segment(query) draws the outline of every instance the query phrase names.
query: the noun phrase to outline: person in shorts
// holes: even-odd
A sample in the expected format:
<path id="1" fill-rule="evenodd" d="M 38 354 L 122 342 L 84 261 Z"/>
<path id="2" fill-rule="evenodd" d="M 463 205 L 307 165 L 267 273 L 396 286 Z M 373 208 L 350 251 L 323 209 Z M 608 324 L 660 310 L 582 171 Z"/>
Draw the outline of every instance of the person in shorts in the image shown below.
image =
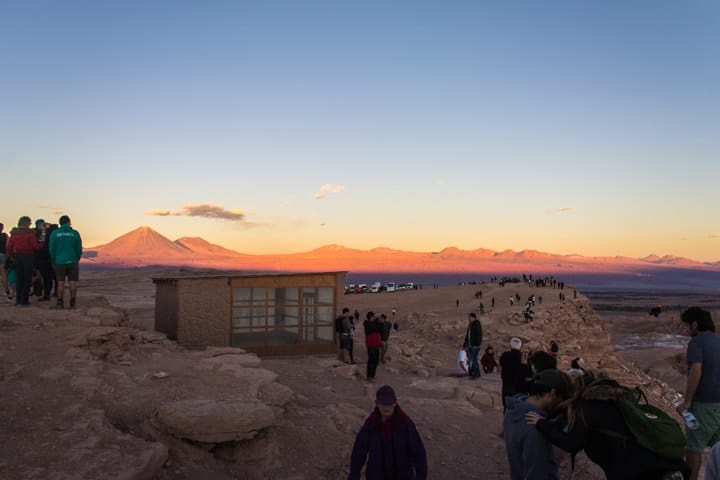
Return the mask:
<path id="1" fill-rule="evenodd" d="M 77 283 L 79 279 L 79 261 L 82 255 L 82 244 L 80 234 L 72 228 L 70 218 L 66 215 L 62 215 L 59 220 L 60 227 L 51 233 L 49 247 L 51 259 L 56 276 L 58 300 L 57 301 L 57 308 L 64 308 L 64 298 L 65 280 L 69 280 L 70 294 L 70 308 L 74 308 L 76 304 Z"/>
<path id="2" fill-rule="evenodd" d="M 715 328 L 710 312 L 698 307 L 690 307 L 681 314 L 682 321 L 688 325 L 691 338 L 687 350 L 688 370 L 684 400 L 677 407 L 677 412 L 681 414 L 686 411 L 692 412 L 699 422 L 699 427 L 693 430 L 686 428 L 686 461 L 691 469 L 690 480 L 697 480 L 702 462 L 702 454 L 707 446 L 711 446 L 720 440 L 720 374 L 720 338 L 715 333 Z"/>

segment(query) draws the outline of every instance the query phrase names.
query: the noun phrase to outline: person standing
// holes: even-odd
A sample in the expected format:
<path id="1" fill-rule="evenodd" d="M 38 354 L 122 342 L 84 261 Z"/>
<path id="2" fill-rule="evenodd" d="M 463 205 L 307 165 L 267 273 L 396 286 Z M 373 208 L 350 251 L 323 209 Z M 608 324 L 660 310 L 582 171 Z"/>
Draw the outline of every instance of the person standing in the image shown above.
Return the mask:
<path id="1" fill-rule="evenodd" d="M 0 284 L 1 282 L 5 293 L 9 299 L 11 298 L 10 293 L 8 280 L 5 265 L 7 258 L 7 252 L 6 248 L 9 239 L 7 233 L 4 232 L 4 224 L 0 223 Z"/>
<path id="2" fill-rule="evenodd" d="M 14 260 L 15 266 L 17 273 L 17 285 L 16 306 L 29 306 L 29 296 L 34 266 L 34 252 L 40 249 L 41 245 L 38 241 L 33 230 L 30 228 L 31 222 L 30 217 L 24 216 L 18 220 L 18 227 L 13 229 L 7 245 L 7 255 Z"/>
<path id="3" fill-rule="evenodd" d="M 470 379 L 476 379 L 480 377 L 480 368 L 478 358 L 482 342 L 483 333 L 481 324 L 474 312 L 471 312 L 468 316 L 468 325 L 466 333 L 466 343 L 468 348 L 470 360 Z"/>
<path id="4" fill-rule="evenodd" d="M 677 408 L 679 415 L 688 410 L 698 419 L 699 427 L 693 430 L 686 428 L 686 461 L 691 469 L 690 480 L 697 480 L 702 462 L 702 454 L 706 446 L 710 446 L 720 441 L 720 370 L 720 338 L 715 333 L 715 328 L 710 312 L 698 307 L 690 307 L 681 314 L 681 320 L 688 325 L 691 338 L 687 348 L 688 370 L 684 400 Z"/>
<path id="5" fill-rule="evenodd" d="M 395 393 L 391 386 L 385 384 L 376 393 L 375 408 L 363 425 L 356 437 L 351 454 L 349 480 L 359 480 L 363 465 L 367 460 L 366 476 L 367 480 L 427 480 L 427 456 L 423 442 L 414 423 L 398 405 Z"/>
<path id="6" fill-rule="evenodd" d="M 337 337 L 337 357 L 339 361 L 346 363 L 348 362 L 347 356 L 347 339 L 348 333 L 345 328 L 345 324 L 349 315 L 349 308 L 343 308 L 341 315 L 336 318 L 335 323 L 335 330 Z"/>
<path id="7" fill-rule="evenodd" d="M 367 381 L 371 381 L 375 378 L 376 371 L 380 356 L 380 351 L 382 344 L 382 339 L 383 325 L 371 310 L 366 315 L 366 319 L 363 324 L 365 335 L 365 342 L 368 356 L 366 374 Z"/>
<path id="8" fill-rule="evenodd" d="M 514 337 L 510 341 L 510 349 L 502 354 L 499 361 L 501 374 L 502 386 L 501 396 L 502 396 L 503 411 L 506 411 L 506 398 L 515 395 L 518 391 L 518 386 L 522 383 L 524 375 L 523 371 L 522 352 L 521 354 L 522 343 L 521 339 Z"/>
<path id="9" fill-rule="evenodd" d="M 59 218 L 60 227 L 51 233 L 49 247 L 51 259 L 56 276 L 58 297 L 57 302 L 57 308 L 64 309 L 64 297 L 65 279 L 69 280 L 70 294 L 70 308 L 75 308 L 76 305 L 77 283 L 79 279 L 79 262 L 82 255 L 82 243 L 80 235 L 77 231 L 72 228 L 69 216 L 64 215 Z"/>
<path id="10" fill-rule="evenodd" d="M 53 271 L 49 251 L 49 230 L 50 224 L 39 218 L 36 222 L 36 227 L 35 231 L 38 242 L 42 245 L 41 249 L 35 252 L 35 267 L 39 272 L 42 279 L 42 291 L 43 295 L 39 301 L 49 301 L 51 293 L 53 289 Z"/>
<path id="11" fill-rule="evenodd" d="M 385 358 L 388 346 L 389 338 L 392 328 L 392 324 L 385 314 L 381 315 L 383 330 L 381 336 L 382 343 L 380 355 L 380 363 L 386 363 L 386 358 Z"/>

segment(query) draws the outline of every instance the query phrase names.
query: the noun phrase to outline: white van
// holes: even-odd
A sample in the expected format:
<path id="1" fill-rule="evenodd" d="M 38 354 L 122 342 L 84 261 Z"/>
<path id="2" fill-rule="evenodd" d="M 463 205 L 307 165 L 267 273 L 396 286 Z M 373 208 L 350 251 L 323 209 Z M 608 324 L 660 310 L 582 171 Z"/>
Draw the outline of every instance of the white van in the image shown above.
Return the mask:
<path id="1" fill-rule="evenodd" d="M 381 287 L 381 283 L 380 282 L 376 282 L 371 285 L 370 290 L 371 293 L 377 293 L 379 292 Z"/>
<path id="2" fill-rule="evenodd" d="M 396 284 L 393 282 L 388 282 L 386 285 L 386 291 L 389 292 L 395 292 L 396 290 Z"/>

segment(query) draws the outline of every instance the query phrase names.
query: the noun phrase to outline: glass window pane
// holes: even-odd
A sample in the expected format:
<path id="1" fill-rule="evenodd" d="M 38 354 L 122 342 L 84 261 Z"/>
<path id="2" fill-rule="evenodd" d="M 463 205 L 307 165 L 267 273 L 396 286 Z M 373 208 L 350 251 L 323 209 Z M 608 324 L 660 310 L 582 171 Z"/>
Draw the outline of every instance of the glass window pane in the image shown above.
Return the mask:
<path id="1" fill-rule="evenodd" d="M 265 345 L 265 330 L 247 330 L 243 329 L 241 330 L 237 330 L 233 332 L 231 343 L 233 347 L 257 347 Z"/>
<path id="2" fill-rule="evenodd" d="M 265 307 L 255 308 L 233 308 L 233 322 L 232 320 L 233 327 L 259 327 L 264 328 L 266 316 L 265 315 Z"/>
<path id="3" fill-rule="evenodd" d="M 255 305 L 265 305 L 265 293 L 266 289 L 263 287 L 252 287 L 252 303 Z"/>
<path id="4" fill-rule="evenodd" d="M 275 305 L 297 305 L 299 302 L 300 288 L 275 288 L 274 291 Z"/>
<path id="5" fill-rule="evenodd" d="M 304 343 L 334 343 L 334 330 L 331 325 L 323 326 L 315 326 L 311 325 L 305 327 L 304 332 Z"/>
<path id="6" fill-rule="evenodd" d="M 240 304 L 251 304 L 252 293 L 251 288 L 233 288 L 233 304 L 239 305 Z"/>
<path id="7" fill-rule="evenodd" d="M 334 288 L 328 287 L 318 288 L 318 294 L 317 298 L 319 303 L 324 304 L 333 304 L 334 300 Z"/>
<path id="8" fill-rule="evenodd" d="M 268 345 L 291 345 L 300 343 L 299 338 L 299 327 L 295 326 L 296 327 L 277 328 L 268 331 Z"/>
<path id="9" fill-rule="evenodd" d="M 299 307 L 291 307 L 275 307 L 272 311 L 272 315 L 268 314 L 268 324 L 280 327 L 298 325 L 299 323 Z M 272 324 L 271 321 L 271 316 L 272 318 Z"/>
<path id="10" fill-rule="evenodd" d="M 319 324 L 330 324 L 333 320 L 332 315 L 333 311 L 333 307 L 329 306 L 316 306 L 312 308 L 312 319 L 306 319 L 305 323 L 308 324 L 312 323 Z"/>

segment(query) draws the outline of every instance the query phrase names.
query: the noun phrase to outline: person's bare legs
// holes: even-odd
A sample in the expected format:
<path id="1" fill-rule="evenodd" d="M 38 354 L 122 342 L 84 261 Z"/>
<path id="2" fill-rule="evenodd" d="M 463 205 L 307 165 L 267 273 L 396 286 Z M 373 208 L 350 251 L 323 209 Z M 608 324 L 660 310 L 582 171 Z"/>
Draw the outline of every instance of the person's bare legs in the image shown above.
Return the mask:
<path id="1" fill-rule="evenodd" d="M 691 471 L 690 475 L 689 480 L 697 480 L 699 473 L 701 465 L 702 459 L 701 453 L 696 452 L 692 452 L 686 451 L 686 462 L 690 467 Z"/>
<path id="2" fill-rule="evenodd" d="M 61 279 L 63 280 L 56 280 L 57 290 L 57 303 L 59 306 L 64 304 L 64 295 L 65 279 Z"/>
<path id="3" fill-rule="evenodd" d="M 72 301 L 73 303 L 76 298 L 77 288 L 77 282 L 70 280 L 72 281 L 69 281 L 70 291 L 71 303 Z"/>

